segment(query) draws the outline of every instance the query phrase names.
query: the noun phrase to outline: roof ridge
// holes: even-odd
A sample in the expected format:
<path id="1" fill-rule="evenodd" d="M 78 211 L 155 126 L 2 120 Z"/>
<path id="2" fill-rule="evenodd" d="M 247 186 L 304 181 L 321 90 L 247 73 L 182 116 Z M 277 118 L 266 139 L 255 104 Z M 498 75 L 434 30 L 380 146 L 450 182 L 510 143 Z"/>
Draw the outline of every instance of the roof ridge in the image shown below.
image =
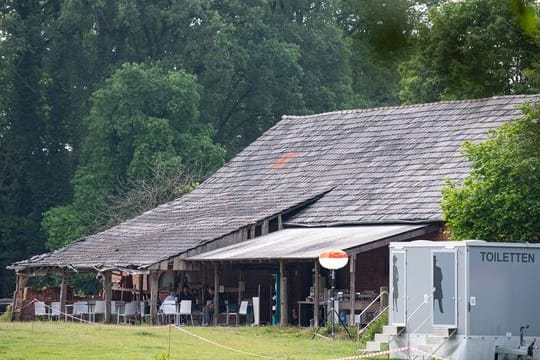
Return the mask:
<path id="1" fill-rule="evenodd" d="M 516 98 L 536 98 L 540 97 L 540 94 L 520 94 L 516 95 L 501 95 L 489 97 L 472 99 L 452 100 L 436 101 L 424 103 L 402 105 L 386 106 L 362 108 L 357 109 L 339 110 L 307 115 L 283 115 L 281 119 L 302 119 L 316 117 L 321 117 L 331 115 L 354 114 L 384 110 L 419 108 L 435 105 L 466 103 L 477 103 L 489 100 Z"/>

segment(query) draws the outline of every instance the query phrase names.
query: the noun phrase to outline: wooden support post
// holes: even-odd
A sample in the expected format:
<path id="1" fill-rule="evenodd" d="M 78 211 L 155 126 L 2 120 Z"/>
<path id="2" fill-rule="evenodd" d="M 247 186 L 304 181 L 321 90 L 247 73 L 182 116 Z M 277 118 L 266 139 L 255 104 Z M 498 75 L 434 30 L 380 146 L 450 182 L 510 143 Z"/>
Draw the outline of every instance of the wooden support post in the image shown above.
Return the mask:
<path id="1" fill-rule="evenodd" d="M 157 306 L 159 289 L 159 283 L 158 285 L 159 277 L 159 273 L 156 271 L 152 271 L 150 274 L 150 316 L 152 324 L 157 324 L 157 318 L 158 310 Z"/>
<path id="2" fill-rule="evenodd" d="M 17 273 L 16 288 L 14 295 L 12 307 L 12 311 L 11 316 L 12 320 L 22 320 L 23 301 L 24 289 L 29 279 L 29 277 L 25 274 Z"/>
<path id="3" fill-rule="evenodd" d="M 107 271 L 102 273 L 103 277 L 103 293 L 105 305 L 105 309 L 104 320 L 106 324 L 112 321 L 112 303 L 111 305 L 112 297 L 112 271 Z"/>
<path id="4" fill-rule="evenodd" d="M 138 285 L 138 299 L 139 301 L 143 301 L 143 276 L 144 275 L 141 274 L 137 275 Z"/>
<path id="5" fill-rule="evenodd" d="M 220 312 L 219 301 L 219 278 L 218 263 L 214 261 L 214 310 L 213 323 L 215 327 L 218 323 L 218 317 Z"/>
<path id="6" fill-rule="evenodd" d="M 313 312 L 314 326 L 317 327 L 319 326 L 319 288 L 320 266 L 318 260 L 315 260 L 314 265 L 314 285 L 313 283 L 314 290 L 314 296 L 313 300 L 314 304 Z"/>
<path id="7" fill-rule="evenodd" d="M 269 222 L 268 220 L 264 220 L 262 223 L 261 230 L 261 235 L 265 235 L 269 233 Z"/>
<path id="8" fill-rule="evenodd" d="M 355 324 L 354 323 L 356 296 L 356 286 L 355 288 L 356 281 L 355 277 L 356 271 L 356 254 L 350 256 L 350 311 L 350 315 L 349 324 L 351 325 Z"/>
<path id="9" fill-rule="evenodd" d="M 288 325 L 288 291 L 287 278 L 285 275 L 285 261 L 281 259 L 279 263 L 280 265 L 280 324 L 283 328 Z"/>
<path id="10" fill-rule="evenodd" d="M 245 285 L 242 280 L 242 271 L 240 268 L 239 272 L 238 289 L 238 300 L 237 302 L 238 306 L 238 310 L 242 299 L 242 292 L 244 291 L 243 287 L 245 287 Z"/>
<path id="11" fill-rule="evenodd" d="M 61 274 L 60 293 L 60 300 L 59 298 L 60 304 L 60 309 L 61 313 L 65 313 L 66 311 L 67 290 L 67 276 L 66 272 L 63 271 Z"/>
<path id="12" fill-rule="evenodd" d="M 199 293 L 200 299 L 200 305 L 201 303 L 204 307 L 206 305 L 204 300 L 206 287 L 207 284 L 206 279 L 206 264 L 205 262 L 201 262 L 200 264 L 201 278 L 201 290 Z"/>
<path id="13" fill-rule="evenodd" d="M 185 285 L 185 280 L 186 272 L 182 271 L 179 271 L 179 277 L 180 281 L 179 284 L 173 284 L 173 288 L 176 294 L 176 295 L 180 295 L 184 285 Z M 175 278 L 174 274 L 174 270 L 173 273 L 173 278 Z"/>
<path id="14" fill-rule="evenodd" d="M 280 213 L 278 216 L 278 230 L 284 229 L 283 228 L 282 216 Z"/>

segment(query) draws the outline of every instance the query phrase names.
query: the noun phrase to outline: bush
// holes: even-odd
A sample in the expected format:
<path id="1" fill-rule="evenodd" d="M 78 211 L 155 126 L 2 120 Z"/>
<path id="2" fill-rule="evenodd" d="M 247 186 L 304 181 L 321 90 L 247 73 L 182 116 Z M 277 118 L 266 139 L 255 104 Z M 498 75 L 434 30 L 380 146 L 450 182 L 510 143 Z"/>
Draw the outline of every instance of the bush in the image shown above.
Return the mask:
<path id="1" fill-rule="evenodd" d="M 380 317 L 365 330 L 361 336 L 360 341 L 363 346 L 364 346 L 366 342 L 374 340 L 375 334 L 378 333 L 382 333 L 383 327 L 383 326 L 388 324 L 388 311 L 386 310 Z"/>
<path id="2" fill-rule="evenodd" d="M 5 312 L 0 315 L 0 322 L 7 322 L 11 321 L 11 305 L 7 305 L 6 310 Z"/>

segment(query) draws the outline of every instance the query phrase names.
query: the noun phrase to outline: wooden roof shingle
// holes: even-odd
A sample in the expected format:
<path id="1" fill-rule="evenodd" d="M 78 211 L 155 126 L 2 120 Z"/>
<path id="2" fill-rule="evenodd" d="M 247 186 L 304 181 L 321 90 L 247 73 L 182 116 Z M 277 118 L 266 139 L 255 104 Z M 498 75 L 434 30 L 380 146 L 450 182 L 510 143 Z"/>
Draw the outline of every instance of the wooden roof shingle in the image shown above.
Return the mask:
<path id="1" fill-rule="evenodd" d="M 289 225 L 317 226 L 352 223 L 422 223 L 441 220 L 440 191 L 445 179 L 460 181 L 469 173 L 469 166 L 460 153 L 463 140 L 484 140 L 488 131 L 521 116 L 519 105 L 527 101 L 539 101 L 540 95 L 504 96 L 477 100 L 453 101 L 407 106 L 344 111 L 304 116 L 286 116 L 191 193 L 103 232 L 86 237 L 58 251 L 37 256 L 14 264 L 13 268 L 52 266 L 92 267 L 125 266 L 145 267 L 210 242 L 243 227 L 303 204 L 311 203 L 287 221 Z"/>

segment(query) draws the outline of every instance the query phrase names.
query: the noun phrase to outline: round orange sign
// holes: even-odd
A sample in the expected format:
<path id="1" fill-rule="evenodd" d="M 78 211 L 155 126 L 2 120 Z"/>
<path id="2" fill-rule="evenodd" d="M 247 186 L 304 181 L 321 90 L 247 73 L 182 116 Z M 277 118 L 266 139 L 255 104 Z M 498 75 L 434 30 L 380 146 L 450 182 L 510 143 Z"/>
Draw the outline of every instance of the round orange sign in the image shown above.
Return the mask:
<path id="1" fill-rule="evenodd" d="M 322 267 L 333 270 L 343 268 L 348 262 L 348 255 L 345 251 L 339 250 L 330 250 L 322 252 L 319 256 L 319 262 Z"/>

